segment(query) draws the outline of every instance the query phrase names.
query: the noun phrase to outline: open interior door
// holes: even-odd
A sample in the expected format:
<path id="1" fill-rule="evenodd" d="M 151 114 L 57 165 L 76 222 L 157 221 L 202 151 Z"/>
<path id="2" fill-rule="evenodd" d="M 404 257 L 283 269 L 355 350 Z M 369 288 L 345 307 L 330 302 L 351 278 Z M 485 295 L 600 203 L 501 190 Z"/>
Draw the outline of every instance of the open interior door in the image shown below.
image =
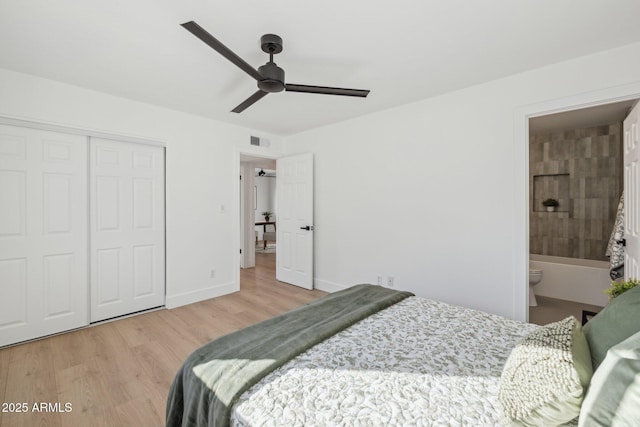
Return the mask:
<path id="1" fill-rule="evenodd" d="M 625 199 L 624 206 L 625 254 L 624 279 L 628 280 L 632 278 L 640 278 L 640 210 L 638 193 L 640 192 L 640 175 L 639 170 L 640 164 L 639 160 L 640 156 L 640 103 L 637 103 L 624 121 L 624 138 L 623 143 Z"/>
<path id="2" fill-rule="evenodd" d="M 277 173 L 276 191 L 277 197 L 277 217 L 276 276 L 277 280 L 299 286 L 308 289 L 313 289 L 313 153 L 306 153 L 277 159 L 276 165 Z"/>

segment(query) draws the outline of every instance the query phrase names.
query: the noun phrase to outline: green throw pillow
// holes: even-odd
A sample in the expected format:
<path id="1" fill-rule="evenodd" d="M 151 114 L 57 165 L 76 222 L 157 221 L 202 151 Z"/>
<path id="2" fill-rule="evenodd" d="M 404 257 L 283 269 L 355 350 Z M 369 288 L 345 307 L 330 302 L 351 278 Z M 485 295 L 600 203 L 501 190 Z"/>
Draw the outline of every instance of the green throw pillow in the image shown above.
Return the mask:
<path id="1" fill-rule="evenodd" d="M 640 332 L 633 335 L 610 349 L 605 358 L 593 376 L 580 413 L 579 425 L 583 427 L 624 427 L 638 426 L 640 422 Z"/>
<path id="2" fill-rule="evenodd" d="M 594 372 L 596 370 L 605 357 L 609 349 L 629 337 L 640 331 L 640 285 L 627 291 L 615 298 L 599 313 L 590 320 L 584 327 L 584 334 L 589 344 Z"/>
<path id="3" fill-rule="evenodd" d="M 586 388 L 592 376 L 592 369 L 589 348 L 579 323 L 574 317 L 569 317 L 561 321 L 549 324 L 530 334 L 513 349 L 503 369 L 498 395 L 503 411 L 500 423 L 506 425 L 529 426 L 546 426 L 559 425 L 572 420 L 578 416 Z"/>

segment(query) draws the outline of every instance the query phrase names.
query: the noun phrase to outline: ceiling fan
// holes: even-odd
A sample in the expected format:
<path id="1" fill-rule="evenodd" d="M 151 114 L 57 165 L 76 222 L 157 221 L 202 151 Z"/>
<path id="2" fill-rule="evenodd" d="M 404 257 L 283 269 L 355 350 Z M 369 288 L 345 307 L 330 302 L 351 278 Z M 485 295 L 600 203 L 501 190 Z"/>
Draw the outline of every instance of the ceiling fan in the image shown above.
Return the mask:
<path id="1" fill-rule="evenodd" d="M 285 71 L 273 62 L 273 55 L 280 53 L 283 47 L 282 40 L 279 36 L 272 34 L 266 34 L 261 37 L 261 47 L 263 51 L 269 54 L 269 61 L 257 70 L 237 55 L 195 22 L 189 21 L 180 25 L 190 32 L 248 74 L 256 80 L 259 90 L 250 96 L 231 111 L 238 114 L 268 94 L 278 92 L 285 91 L 360 97 L 365 97 L 369 94 L 369 90 L 350 89 L 285 83 Z"/>

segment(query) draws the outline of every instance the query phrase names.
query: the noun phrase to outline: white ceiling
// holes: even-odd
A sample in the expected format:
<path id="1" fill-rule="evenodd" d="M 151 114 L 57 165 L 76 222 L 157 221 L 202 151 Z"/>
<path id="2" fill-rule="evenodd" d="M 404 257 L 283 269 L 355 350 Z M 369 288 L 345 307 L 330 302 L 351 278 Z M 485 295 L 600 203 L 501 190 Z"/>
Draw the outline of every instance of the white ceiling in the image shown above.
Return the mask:
<path id="1" fill-rule="evenodd" d="M 640 41 L 640 1 L 636 0 L 396 0 L 328 0 L 322 1 L 282 0 L 210 0 L 0 0 L 0 67 L 39 76 L 119 96 L 211 118 L 275 134 L 286 135 L 392 107 L 541 66 Z M 192 19 L 256 68 L 268 60 L 259 47 L 260 35 L 273 32 L 284 39 L 284 51 L 274 59 L 285 70 L 288 83 L 368 89 L 372 91 L 367 99 L 286 92 L 269 95 L 239 115 L 229 111 L 258 89 L 253 79 L 178 25 Z"/>

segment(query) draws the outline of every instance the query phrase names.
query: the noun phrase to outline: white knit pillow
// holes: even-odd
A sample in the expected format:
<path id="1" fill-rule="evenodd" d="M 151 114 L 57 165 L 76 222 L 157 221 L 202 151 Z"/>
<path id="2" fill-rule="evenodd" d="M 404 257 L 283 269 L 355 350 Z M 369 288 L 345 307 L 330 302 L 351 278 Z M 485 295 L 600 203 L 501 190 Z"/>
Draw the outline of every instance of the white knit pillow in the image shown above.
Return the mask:
<path id="1" fill-rule="evenodd" d="M 541 426 L 560 425 L 573 419 L 578 416 L 586 387 L 592 375 L 592 370 L 589 349 L 580 325 L 574 317 L 569 317 L 561 321 L 549 324 L 529 335 L 513 349 L 503 369 L 498 396 L 503 409 L 501 424 L 508 425 Z"/>

